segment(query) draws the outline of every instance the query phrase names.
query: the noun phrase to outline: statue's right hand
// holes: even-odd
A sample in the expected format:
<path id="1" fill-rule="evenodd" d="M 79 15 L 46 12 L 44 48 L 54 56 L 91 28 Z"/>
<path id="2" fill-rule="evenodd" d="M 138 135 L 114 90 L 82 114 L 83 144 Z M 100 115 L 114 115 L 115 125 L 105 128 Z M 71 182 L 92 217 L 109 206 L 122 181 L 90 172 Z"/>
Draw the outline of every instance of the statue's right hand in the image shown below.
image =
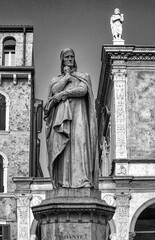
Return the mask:
<path id="1" fill-rule="evenodd" d="M 71 77 L 70 72 L 70 68 L 67 66 L 64 67 L 65 78 L 68 80 L 70 80 Z"/>
<path id="2" fill-rule="evenodd" d="M 70 73 L 70 68 L 67 66 L 64 67 L 64 72 L 65 74 Z"/>

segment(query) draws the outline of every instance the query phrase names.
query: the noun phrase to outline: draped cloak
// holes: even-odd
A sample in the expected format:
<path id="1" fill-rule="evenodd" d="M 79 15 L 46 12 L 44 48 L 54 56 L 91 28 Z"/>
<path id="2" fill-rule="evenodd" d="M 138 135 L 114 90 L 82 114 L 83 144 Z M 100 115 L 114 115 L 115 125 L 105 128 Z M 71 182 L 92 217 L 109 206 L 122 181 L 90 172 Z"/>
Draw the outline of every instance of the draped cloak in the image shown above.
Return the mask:
<path id="1" fill-rule="evenodd" d="M 87 92 L 85 96 L 81 97 L 76 96 L 74 97 L 70 97 L 66 100 L 61 102 L 56 105 L 49 101 L 46 104 L 44 110 L 45 110 L 46 128 L 46 138 L 48 157 L 48 167 L 53 186 L 54 188 L 61 187 L 67 187 L 76 188 L 88 186 L 98 188 L 98 155 L 97 132 L 96 114 L 95 112 L 94 99 L 92 90 L 91 81 L 89 75 L 85 73 L 75 72 L 71 75 L 79 82 L 76 84 L 80 84 L 80 82 L 85 83 L 87 87 Z M 55 78 L 51 81 L 49 97 L 52 97 L 52 89 L 53 85 L 59 81 L 63 77 L 62 75 Z"/>
<path id="2" fill-rule="evenodd" d="M 119 37 L 117 36 L 120 35 L 121 37 L 122 33 L 122 22 L 120 18 L 120 15 L 112 15 L 111 20 L 111 27 L 112 33 L 115 38 Z"/>

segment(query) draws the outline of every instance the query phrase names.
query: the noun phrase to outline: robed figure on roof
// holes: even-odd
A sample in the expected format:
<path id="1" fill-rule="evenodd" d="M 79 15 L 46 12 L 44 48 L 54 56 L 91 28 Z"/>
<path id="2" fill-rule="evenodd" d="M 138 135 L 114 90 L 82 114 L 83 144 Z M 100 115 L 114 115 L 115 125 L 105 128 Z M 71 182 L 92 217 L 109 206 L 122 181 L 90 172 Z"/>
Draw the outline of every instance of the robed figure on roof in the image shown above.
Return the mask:
<path id="1" fill-rule="evenodd" d="M 111 29 L 114 41 L 115 40 L 117 40 L 122 39 L 122 30 L 123 32 L 122 24 L 124 20 L 124 15 L 120 13 L 120 11 L 117 7 L 114 11 L 114 13 L 111 17 L 110 19 Z"/>

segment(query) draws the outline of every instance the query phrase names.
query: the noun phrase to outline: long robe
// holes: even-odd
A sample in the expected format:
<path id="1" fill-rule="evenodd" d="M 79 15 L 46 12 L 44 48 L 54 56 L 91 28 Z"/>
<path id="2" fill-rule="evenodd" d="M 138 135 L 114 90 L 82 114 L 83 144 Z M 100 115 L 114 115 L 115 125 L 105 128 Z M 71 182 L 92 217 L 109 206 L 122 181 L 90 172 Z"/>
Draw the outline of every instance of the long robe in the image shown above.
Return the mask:
<path id="1" fill-rule="evenodd" d="M 98 188 L 98 167 L 97 134 L 96 115 L 95 113 L 94 100 L 90 78 L 87 73 L 74 72 L 72 75 L 72 81 L 67 84 L 63 90 L 67 91 L 71 93 L 74 89 L 74 93 L 64 101 L 60 101 L 60 103 L 47 110 L 45 105 L 47 115 L 46 118 L 46 136 L 48 156 L 48 167 L 53 186 L 54 188 L 63 187 L 69 187 L 73 188 L 86 187 L 93 187 Z M 63 76 L 62 75 L 53 79 L 50 86 L 49 97 L 52 97 L 53 93 L 52 88 Z"/>
<path id="2" fill-rule="evenodd" d="M 122 34 L 122 23 L 123 21 L 122 16 L 118 15 L 112 15 L 111 20 L 111 28 L 113 37 L 117 39 L 117 38 L 121 38 Z"/>

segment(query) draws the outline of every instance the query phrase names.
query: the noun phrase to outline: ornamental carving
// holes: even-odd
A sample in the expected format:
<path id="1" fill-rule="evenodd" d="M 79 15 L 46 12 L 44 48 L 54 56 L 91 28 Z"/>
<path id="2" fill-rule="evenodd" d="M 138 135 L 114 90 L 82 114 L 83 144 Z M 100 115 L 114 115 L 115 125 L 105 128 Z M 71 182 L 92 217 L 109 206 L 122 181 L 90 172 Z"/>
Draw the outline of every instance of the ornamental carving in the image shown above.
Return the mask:
<path id="1" fill-rule="evenodd" d="M 42 202 L 43 199 L 39 196 L 34 196 L 31 201 L 31 207 L 38 205 Z"/>
<path id="2" fill-rule="evenodd" d="M 106 195 L 102 197 L 104 198 L 102 198 L 108 205 L 112 206 L 116 206 L 116 202 L 113 195 L 109 194 Z"/>
<path id="3" fill-rule="evenodd" d="M 120 69 L 122 70 L 113 70 L 114 87 L 115 105 L 115 121 L 116 147 L 116 158 L 127 158 L 126 139 L 127 138 L 126 133 L 126 70 L 124 69 Z"/>
<path id="4" fill-rule="evenodd" d="M 122 240 L 128 240 L 128 235 L 129 223 L 129 202 L 131 198 L 132 197 L 128 194 L 117 194 L 116 197 L 117 206 L 116 210 L 117 218 L 117 239 Z"/>
<path id="5" fill-rule="evenodd" d="M 29 208 L 25 207 L 22 207 L 17 209 L 18 215 L 18 239 L 21 240 L 25 240 L 29 239 Z"/>
<path id="6" fill-rule="evenodd" d="M 117 175 L 126 175 L 127 173 L 127 169 L 122 165 L 120 165 L 117 170 Z"/>
<path id="7" fill-rule="evenodd" d="M 150 51 L 152 50 L 147 51 L 147 49 L 145 52 L 143 48 L 143 50 L 139 50 L 135 52 L 134 51 L 132 52 L 128 52 L 124 50 L 126 49 L 122 49 L 122 50 L 121 52 L 121 48 L 119 52 L 115 51 L 116 52 L 108 52 L 108 54 L 110 57 L 110 59 L 114 60 L 118 60 L 133 61 L 155 61 L 155 51 Z M 107 58 L 109 59 L 109 57 Z"/>
<path id="8" fill-rule="evenodd" d="M 17 204 L 17 208 L 18 224 L 18 240 L 25 240 L 29 239 L 29 225 L 30 213 L 29 209 L 30 205 L 30 201 L 32 196 L 28 195 L 30 196 L 22 196 L 18 197 Z"/>
<path id="9" fill-rule="evenodd" d="M 23 196 L 25 197 L 22 196 L 20 197 L 18 197 L 17 206 L 20 207 L 29 207 L 31 198 L 33 197 L 31 196 Z"/>

